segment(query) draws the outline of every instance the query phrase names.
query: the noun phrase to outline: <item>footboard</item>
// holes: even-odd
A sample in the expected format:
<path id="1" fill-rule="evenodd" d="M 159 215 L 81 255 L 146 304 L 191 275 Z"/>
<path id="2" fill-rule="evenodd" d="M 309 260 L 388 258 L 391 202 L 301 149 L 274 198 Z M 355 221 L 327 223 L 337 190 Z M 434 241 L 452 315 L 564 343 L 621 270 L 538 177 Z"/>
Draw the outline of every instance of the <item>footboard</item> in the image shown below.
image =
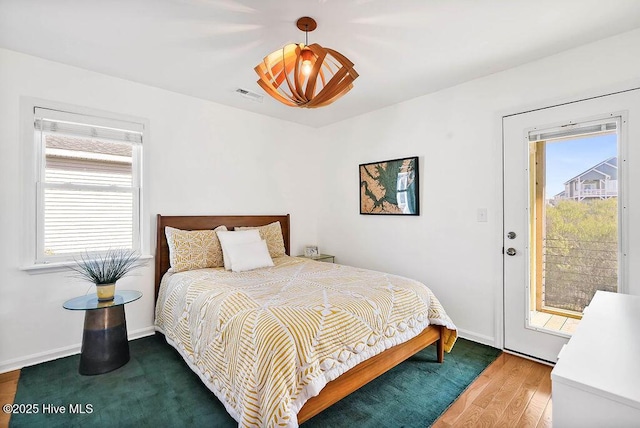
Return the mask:
<path id="1" fill-rule="evenodd" d="M 393 347 L 357 365 L 334 380 L 330 382 L 321 390 L 320 394 L 308 400 L 298 413 L 298 424 L 306 421 L 330 406 L 407 359 L 431 344 L 437 342 L 437 354 L 438 362 L 442 363 L 444 358 L 444 337 L 442 333 L 443 327 L 431 325 L 416 337 L 406 342 Z"/>

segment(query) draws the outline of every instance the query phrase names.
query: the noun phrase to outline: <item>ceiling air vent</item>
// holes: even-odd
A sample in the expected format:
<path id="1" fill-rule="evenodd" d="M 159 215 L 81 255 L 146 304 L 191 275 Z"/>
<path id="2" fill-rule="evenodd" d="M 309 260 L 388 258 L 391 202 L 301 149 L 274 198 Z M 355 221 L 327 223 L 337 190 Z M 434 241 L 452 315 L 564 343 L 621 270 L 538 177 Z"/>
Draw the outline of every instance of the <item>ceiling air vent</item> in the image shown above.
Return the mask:
<path id="1" fill-rule="evenodd" d="M 235 91 L 244 97 L 249 99 L 253 101 L 262 103 L 263 101 L 263 96 L 253 92 L 240 88 L 239 88 Z"/>

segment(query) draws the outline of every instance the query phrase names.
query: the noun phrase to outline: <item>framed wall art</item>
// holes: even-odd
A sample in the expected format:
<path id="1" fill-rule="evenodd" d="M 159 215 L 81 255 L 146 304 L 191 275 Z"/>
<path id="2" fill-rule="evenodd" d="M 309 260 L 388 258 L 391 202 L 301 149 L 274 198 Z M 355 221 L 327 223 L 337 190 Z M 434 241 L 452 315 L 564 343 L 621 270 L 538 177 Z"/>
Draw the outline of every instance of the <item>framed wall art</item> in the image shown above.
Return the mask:
<path id="1" fill-rule="evenodd" d="M 419 190 L 418 157 L 409 157 L 359 165 L 360 199 L 360 214 L 377 215 L 419 215 Z"/>

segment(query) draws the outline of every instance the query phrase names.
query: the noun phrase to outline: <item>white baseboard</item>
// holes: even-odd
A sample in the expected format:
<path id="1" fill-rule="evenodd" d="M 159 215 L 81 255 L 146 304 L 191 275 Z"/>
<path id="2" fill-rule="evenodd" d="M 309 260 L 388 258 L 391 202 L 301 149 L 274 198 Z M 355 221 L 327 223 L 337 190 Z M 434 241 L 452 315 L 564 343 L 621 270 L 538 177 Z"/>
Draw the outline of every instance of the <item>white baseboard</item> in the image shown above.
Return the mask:
<path id="1" fill-rule="evenodd" d="M 1 362 L 0 363 L 0 373 L 3 373 L 15 370 L 22 369 L 22 368 L 72 355 L 79 354 L 81 350 L 81 343 L 69 346 L 55 349 L 38 353 Z M 155 330 L 153 326 L 152 326 L 128 332 L 128 340 L 134 340 L 143 337 L 155 334 Z"/>
<path id="2" fill-rule="evenodd" d="M 154 326 L 150 326 L 144 328 L 132 331 L 128 333 L 128 339 L 129 341 L 137 339 L 148 336 L 154 335 L 155 333 L 155 328 Z"/>
<path id="3" fill-rule="evenodd" d="M 462 338 L 467 339 L 479 343 L 494 347 L 499 348 L 496 344 L 496 338 L 484 335 L 483 335 L 462 329 L 458 329 L 458 336 Z"/>
<path id="4" fill-rule="evenodd" d="M 0 373 L 4 373 L 37 364 L 80 353 L 81 348 L 81 344 L 74 345 L 34 354 L 19 358 L 0 362 Z M 459 337 L 490 346 L 495 347 L 495 338 L 461 329 L 458 332 Z M 152 326 L 128 332 L 128 339 L 133 340 L 155 334 L 155 330 Z"/>

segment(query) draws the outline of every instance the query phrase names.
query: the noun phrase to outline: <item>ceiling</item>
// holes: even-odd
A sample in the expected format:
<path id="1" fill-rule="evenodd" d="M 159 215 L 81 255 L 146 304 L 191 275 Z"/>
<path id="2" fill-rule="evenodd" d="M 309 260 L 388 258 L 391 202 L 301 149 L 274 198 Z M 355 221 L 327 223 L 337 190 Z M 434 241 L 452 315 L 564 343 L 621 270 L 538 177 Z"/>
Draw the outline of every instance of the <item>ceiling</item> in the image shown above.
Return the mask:
<path id="1" fill-rule="evenodd" d="M 290 121 L 316 127 L 322 126 L 529 62 L 577 46 L 640 27 L 640 0 L 388 0 L 0 0 L 0 46 L 55 61 Z M 315 17 L 319 29 L 309 34 L 309 41 L 337 50 L 353 61 L 360 76 L 349 93 L 332 105 L 318 109 L 302 109 L 287 107 L 265 96 L 262 103 L 243 98 L 234 91 L 240 88 L 263 94 L 253 69 L 266 55 L 287 43 L 304 41 L 304 34 L 295 27 L 295 20 L 304 15 Z"/>

